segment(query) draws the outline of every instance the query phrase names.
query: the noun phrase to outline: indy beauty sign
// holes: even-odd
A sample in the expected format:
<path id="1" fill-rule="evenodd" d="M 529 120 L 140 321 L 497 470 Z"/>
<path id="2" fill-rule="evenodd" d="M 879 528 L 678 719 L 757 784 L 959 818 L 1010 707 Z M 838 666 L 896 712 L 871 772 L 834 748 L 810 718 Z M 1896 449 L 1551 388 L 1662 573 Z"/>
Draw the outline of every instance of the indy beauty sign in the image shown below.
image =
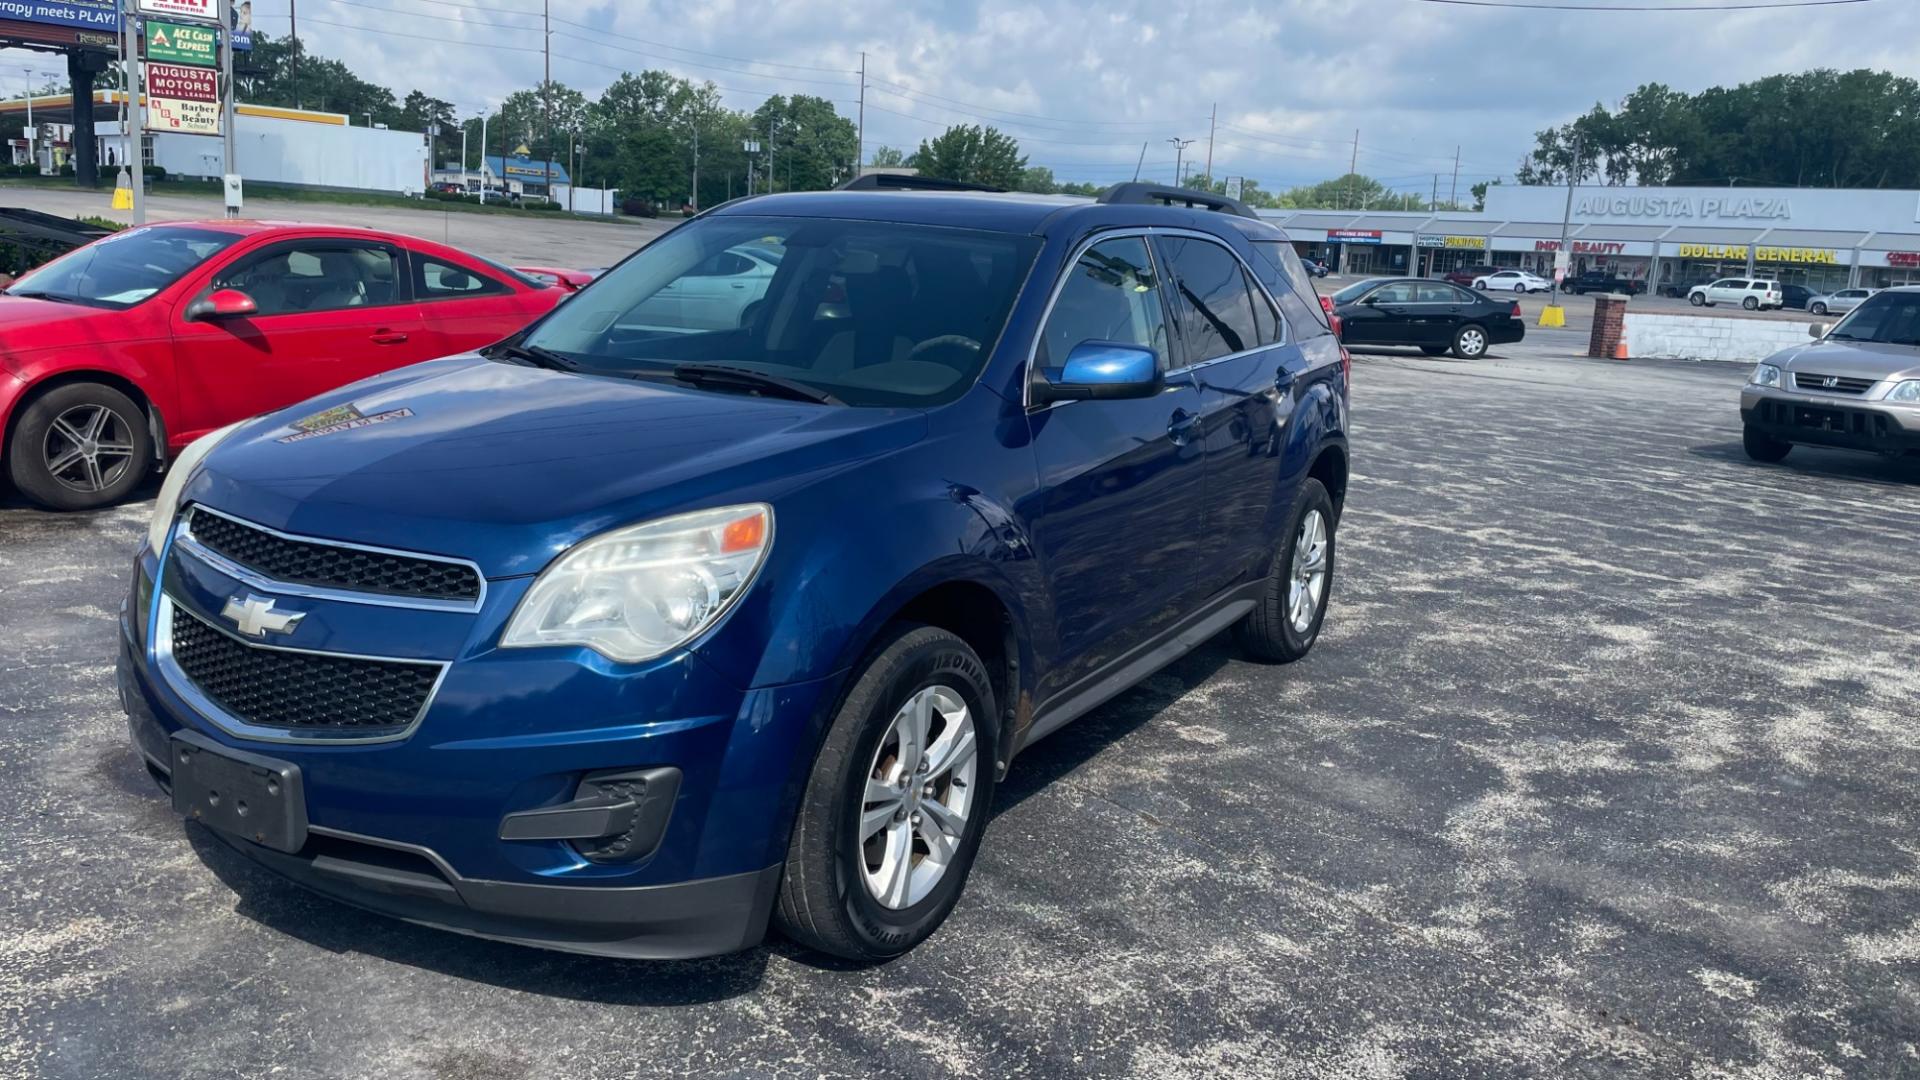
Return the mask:
<path id="1" fill-rule="evenodd" d="M 215 70 L 203 67 L 149 62 L 146 66 L 148 117 L 146 126 L 149 130 L 204 135 L 220 135 L 220 110 Z"/>

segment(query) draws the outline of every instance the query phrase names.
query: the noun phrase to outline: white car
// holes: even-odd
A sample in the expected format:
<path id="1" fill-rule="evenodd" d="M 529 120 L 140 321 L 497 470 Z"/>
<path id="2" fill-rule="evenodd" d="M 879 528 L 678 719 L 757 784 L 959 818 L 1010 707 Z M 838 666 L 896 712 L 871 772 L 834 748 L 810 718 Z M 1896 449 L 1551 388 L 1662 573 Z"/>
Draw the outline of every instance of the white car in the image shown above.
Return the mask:
<path id="1" fill-rule="evenodd" d="M 1864 288 L 1850 288 L 1812 297 L 1808 303 L 1808 311 L 1815 315 L 1839 314 L 1851 311 L 1867 298 L 1875 294 L 1879 290 Z"/>
<path id="2" fill-rule="evenodd" d="M 716 253 L 641 302 L 631 315 L 633 322 L 621 324 L 627 329 L 666 329 L 677 334 L 741 327 L 767 290 L 785 250 L 771 245 L 743 244 Z"/>
<path id="3" fill-rule="evenodd" d="M 1484 290 L 1510 291 L 1526 293 L 1541 292 L 1550 289 L 1552 283 L 1546 279 L 1525 271 L 1508 269 L 1481 276 L 1473 280 L 1473 288 Z"/>
<path id="4" fill-rule="evenodd" d="M 1783 308 L 1785 304 L 1784 294 L 1778 282 L 1765 280 L 1737 279 L 1721 279 L 1710 283 L 1693 287 L 1688 293 L 1688 302 L 1694 306 L 1713 306 L 1719 303 L 1737 303 L 1747 310 L 1776 309 Z"/>

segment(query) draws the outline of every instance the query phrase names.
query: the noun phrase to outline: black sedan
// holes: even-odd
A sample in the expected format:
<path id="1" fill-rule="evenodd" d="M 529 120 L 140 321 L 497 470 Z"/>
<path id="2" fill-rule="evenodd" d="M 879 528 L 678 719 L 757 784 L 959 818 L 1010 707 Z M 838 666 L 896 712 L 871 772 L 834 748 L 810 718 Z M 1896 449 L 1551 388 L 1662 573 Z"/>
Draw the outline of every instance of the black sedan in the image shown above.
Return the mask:
<path id="1" fill-rule="evenodd" d="M 1334 313 L 1341 319 L 1341 340 L 1348 345 L 1414 346 L 1435 357 L 1449 351 L 1464 359 L 1483 357 L 1490 346 L 1521 342 L 1526 330 L 1518 301 L 1491 298 L 1476 291 L 1434 279 L 1379 278 L 1360 281 L 1333 294 Z"/>

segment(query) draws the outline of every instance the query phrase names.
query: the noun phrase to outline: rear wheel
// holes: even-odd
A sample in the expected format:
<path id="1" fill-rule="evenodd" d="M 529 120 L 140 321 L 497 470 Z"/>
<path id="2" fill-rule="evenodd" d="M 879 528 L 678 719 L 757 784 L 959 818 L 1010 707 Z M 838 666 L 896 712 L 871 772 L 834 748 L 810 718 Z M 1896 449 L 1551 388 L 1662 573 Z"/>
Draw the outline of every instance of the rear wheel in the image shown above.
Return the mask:
<path id="1" fill-rule="evenodd" d="M 1791 443 L 1777 439 L 1750 425 L 1743 427 L 1743 446 L 1748 456 L 1755 461 L 1766 463 L 1776 463 L 1787 457 L 1793 447 Z"/>
<path id="2" fill-rule="evenodd" d="M 1817 315 L 1824 316 L 1828 314 L 1828 307 L 1823 303 L 1816 302 L 1812 304 L 1810 310 L 1812 314 Z"/>
<path id="3" fill-rule="evenodd" d="M 94 383 L 70 383 L 45 392 L 23 410 L 7 453 L 13 484 L 32 501 L 54 510 L 84 510 L 110 505 L 132 492 L 142 481 L 152 465 L 153 455 L 145 414 L 128 396 L 111 387 Z"/>
<path id="4" fill-rule="evenodd" d="M 1329 601 L 1334 567 L 1336 518 L 1329 494 L 1318 479 L 1308 478 L 1300 488 L 1283 546 L 1275 555 L 1262 596 L 1254 608 L 1236 627 L 1236 636 L 1247 653 L 1264 660 L 1290 662 L 1304 657 L 1311 649 L 1321 629 Z"/>
<path id="5" fill-rule="evenodd" d="M 1465 359 L 1475 359 L 1485 354 L 1489 345 L 1485 329 L 1476 324 L 1469 324 L 1459 328 L 1455 333 L 1452 344 L 1452 350 L 1456 356 Z"/>
<path id="6" fill-rule="evenodd" d="M 994 788 L 995 698 L 983 663 L 964 641 L 943 629 L 921 626 L 905 628 L 867 662 L 835 715 L 815 763 L 791 837 L 776 915 L 780 927 L 796 941 L 832 955 L 869 962 L 898 957 L 933 934 L 955 905 L 983 834 Z"/>
<path id="7" fill-rule="evenodd" d="M 1527 287 L 1524 283 L 1516 283 L 1513 288 L 1513 291 L 1517 293 L 1526 293 L 1529 291 Z"/>
<path id="8" fill-rule="evenodd" d="M 1742 307 L 1746 310 L 1751 311 L 1758 310 L 1760 306 L 1759 300 L 1751 296 L 1743 298 Z"/>

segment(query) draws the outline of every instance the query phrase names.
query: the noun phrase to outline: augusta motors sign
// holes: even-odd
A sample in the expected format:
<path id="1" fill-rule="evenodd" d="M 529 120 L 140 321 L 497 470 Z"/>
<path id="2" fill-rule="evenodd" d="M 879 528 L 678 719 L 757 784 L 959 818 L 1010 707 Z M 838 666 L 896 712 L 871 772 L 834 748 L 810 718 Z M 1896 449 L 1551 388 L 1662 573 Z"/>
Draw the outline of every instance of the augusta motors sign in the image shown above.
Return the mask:
<path id="1" fill-rule="evenodd" d="M 1590 196 L 1577 199 L 1575 215 L 1584 218 L 1608 217 L 1615 218 L 1742 220 L 1788 220 L 1792 218 L 1791 199 L 1783 197 L 1750 197 L 1734 195 L 1723 197 L 1707 197 L 1640 195 Z"/>
<path id="2" fill-rule="evenodd" d="M 220 111 L 215 72 L 210 68 L 150 62 L 145 65 L 148 112 L 147 128 L 151 130 L 206 135 L 220 135 Z"/>

